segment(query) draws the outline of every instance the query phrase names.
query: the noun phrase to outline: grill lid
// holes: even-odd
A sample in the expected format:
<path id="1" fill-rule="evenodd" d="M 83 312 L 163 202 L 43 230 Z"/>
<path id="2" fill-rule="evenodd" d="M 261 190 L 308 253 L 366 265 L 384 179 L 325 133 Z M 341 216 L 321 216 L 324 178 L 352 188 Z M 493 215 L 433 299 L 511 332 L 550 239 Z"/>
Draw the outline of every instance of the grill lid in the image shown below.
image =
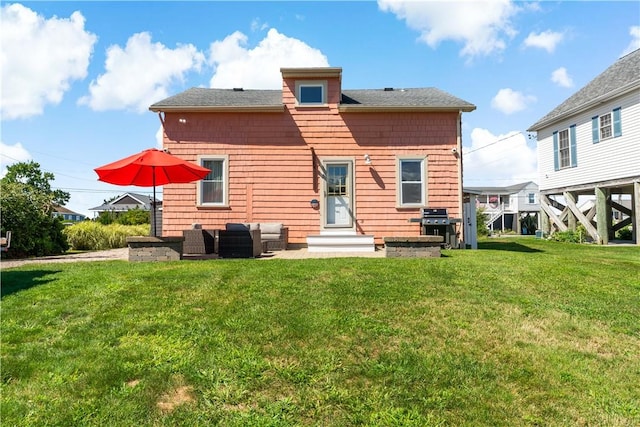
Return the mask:
<path id="1" fill-rule="evenodd" d="M 446 208 L 423 208 L 422 211 L 422 217 L 425 218 L 444 217 L 448 217 L 448 213 Z"/>

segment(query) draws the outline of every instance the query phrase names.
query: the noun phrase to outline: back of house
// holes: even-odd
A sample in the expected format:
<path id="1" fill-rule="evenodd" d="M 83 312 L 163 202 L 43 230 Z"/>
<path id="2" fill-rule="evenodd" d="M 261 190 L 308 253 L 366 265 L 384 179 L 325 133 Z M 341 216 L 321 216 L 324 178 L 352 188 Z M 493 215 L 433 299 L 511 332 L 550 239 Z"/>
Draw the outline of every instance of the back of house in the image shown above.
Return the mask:
<path id="1" fill-rule="evenodd" d="M 282 90 L 220 89 L 193 88 L 152 105 L 150 110 L 159 114 L 164 129 L 163 146 L 173 154 L 211 169 L 210 175 L 198 183 L 169 185 L 164 188 L 163 235 L 178 236 L 196 222 L 206 229 L 220 229 L 230 222 L 276 222 L 288 227 L 289 245 L 312 245 L 316 238 L 362 240 L 366 245 L 381 244 L 385 236 L 412 236 L 420 234 L 420 226 L 408 220 L 420 216 L 421 209 L 427 207 L 446 208 L 451 217 L 462 217 L 462 152 L 461 127 L 462 113 L 473 111 L 476 106 L 436 88 L 399 89 L 341 90 L 342 69 L 333 67 L 319 68 L 282 68 Z"/>

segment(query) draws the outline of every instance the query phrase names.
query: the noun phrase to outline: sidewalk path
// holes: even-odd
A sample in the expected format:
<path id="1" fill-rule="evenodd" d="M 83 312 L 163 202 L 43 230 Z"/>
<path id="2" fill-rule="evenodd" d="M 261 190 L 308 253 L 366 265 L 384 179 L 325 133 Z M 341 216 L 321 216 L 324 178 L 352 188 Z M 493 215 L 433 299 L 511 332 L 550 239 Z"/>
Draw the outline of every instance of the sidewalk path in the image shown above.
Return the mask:
<path id="1" fill-rule="evenodd" d="M 54 256 L 24 259 L 9 259 L 0 261 L 0 269 L 12 268 L 25 265 L 49 263 L 58 263 L 87 261 L 128 260 L 128 248 L 119 248 L 110 250 L 85 252 L 74 254 L 69 254 Z M 378 249 L 374 252 L 331 252 L 321 253 L 309 252 L 305 248 L 282 251 L 276 251 L 263 253 L 259 259 L 265 260 L 270 259 L 296 259 L 319 258 L 354 257 L 385 257 L 385 250 Z"/>
<path id="2" fill-rule="evenodd" d="M 22 259 L 9 259 L 0 261 L 0 268 L 3 269 L 33 264 L 73 262 L 84 261 L 128 260 L 128 248 L 119 248 L 110 250 L 85 252 L 74 254 L 69 254 L 36 258 Z"/>

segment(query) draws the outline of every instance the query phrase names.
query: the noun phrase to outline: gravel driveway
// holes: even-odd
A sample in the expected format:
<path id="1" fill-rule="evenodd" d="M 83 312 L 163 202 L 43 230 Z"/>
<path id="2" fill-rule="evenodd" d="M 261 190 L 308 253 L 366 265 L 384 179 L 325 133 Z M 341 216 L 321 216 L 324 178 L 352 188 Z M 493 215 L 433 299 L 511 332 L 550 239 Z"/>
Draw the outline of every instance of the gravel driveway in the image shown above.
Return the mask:
<path id="1" fill-rule="evenodd" d="M 128 248 L 119 248 L 110 250 L 86 252 L 75 254 L 70 254 L 54 256 L 35 258 L 14 260 L 10 259 L 0 261 L 0 268 L 5 269 L 30 264 L 55 263 L 68 262 L 91 261 L 120 260 L 128 260 Z"/>

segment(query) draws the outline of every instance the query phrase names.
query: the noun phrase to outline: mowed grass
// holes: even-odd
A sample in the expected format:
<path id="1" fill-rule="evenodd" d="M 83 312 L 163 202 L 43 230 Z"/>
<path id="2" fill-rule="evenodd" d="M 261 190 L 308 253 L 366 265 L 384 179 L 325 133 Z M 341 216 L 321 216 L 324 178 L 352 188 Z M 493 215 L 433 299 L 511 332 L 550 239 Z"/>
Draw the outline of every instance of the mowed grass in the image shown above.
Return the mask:
<path id="1" fill-rule="evenodd" d="M 569 426 L 640 426 L 640 247 L 605 247 L 574 245 L 525 238 L 482 241 L 479 251 L 445 251 L 440 259 L 381 259 L 347 258 L 295 260 L 221 260 L 156 263 L 109 262 L 35 265 L 2 271 L 1 365 L 1 422 L 3 426 L 308 426 Z"/>

